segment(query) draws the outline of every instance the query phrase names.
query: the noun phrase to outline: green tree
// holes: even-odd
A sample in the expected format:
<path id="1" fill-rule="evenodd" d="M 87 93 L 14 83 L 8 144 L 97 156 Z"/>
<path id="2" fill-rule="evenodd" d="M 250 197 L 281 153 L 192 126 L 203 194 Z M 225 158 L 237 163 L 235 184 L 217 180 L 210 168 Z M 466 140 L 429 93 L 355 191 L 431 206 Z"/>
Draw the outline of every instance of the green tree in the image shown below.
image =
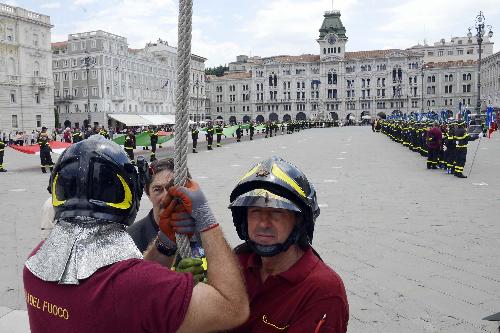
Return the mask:
<path id="1" fill-rule="evenodd" d="M 225 65 L 220 65 L 216 67 L 210 67 L 205 69 L 205 74 L 208 75 L 214 75 L 219 77 L 224 75 L 225 72 L 229 70 L 229 68 Z"/>

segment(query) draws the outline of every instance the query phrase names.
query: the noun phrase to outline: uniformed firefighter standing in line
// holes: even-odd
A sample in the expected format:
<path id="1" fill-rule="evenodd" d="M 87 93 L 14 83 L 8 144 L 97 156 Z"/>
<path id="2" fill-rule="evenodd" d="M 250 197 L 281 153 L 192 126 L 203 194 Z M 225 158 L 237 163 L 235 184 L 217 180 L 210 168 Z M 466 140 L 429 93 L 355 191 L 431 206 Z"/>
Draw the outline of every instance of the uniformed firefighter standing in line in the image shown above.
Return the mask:
<path id="1" fill-rule="evenodd" d="M 240 142 L 241 140 L 241 138 L 243 134 L 243 130 L 241 129 L 241 125 L 238 125 L 238 128 L 236 130 L 237 142 Z"/>
<path id="2" fill-rule="evenodd" d="M 151 147 L 151 152 L 150 161 L 152 162 L 156 160 L 156 146 L 158 142 L 158 138 L 159 136 L 158 131 L 156 127 L 155 127 L 148 132 L 150 137 Z"/>
<path id="3" fill-rule="evenodd" d="M 223 126 L 220 124 L 218 124 L 215 130 L 216 137 L 217 141 L 217 147 L 222 147 L 221 140 L 223 133 Z"/>
<path id="4" fill-rule="evenodd" d="M 455 170 L 456 143 L 455 138 L 454 140 L 456 122 L 451 122 L 449 125 L 448 130 L 446 134 L 444 142 L 446 150 L 445 149 L 444 156 L 446 168 L 446 172 L 449 174 L 454 174 Z"/>
<path id="5" fill-rule="evenodd" d="M 97 132 L 100 136 L 101 135 L 107 139 L 111 139 L 110 138 L 109 134 L 107 130 L 99 126 L 99 131 Z"/>
<path id="6" fill-rule="evenodd" d="M 75 128 L 72 134 L 72 141 L 73 143 L 77 143 L 83 140 L 83 135 L 79 129 L 80 128 Z"/>
<path id="7" fill-rule="evenodd" d="M 134 157 L 134 153 L 133 151 L 136 147 L 135 141 L 135 137 L 132 131 L 133 130 L 129 130 L 126 137 L 125 136 L 124 148 L 129 158 L 132 162 L 133 163 L 135 163 Z"/>
<path id="8" fill-rule="evenodd" d="M 199 132 L 196 125 L 193 125 L 191 132 L 191 133 L 193 144 L 192 152 L 195 153 L 197 153 L 196 149 L 197 147 L 197 143 Z"/>
<path id="9" fill-rule="evenodd" d="M 4 168 L 3 161 L 4 157 L 5 143 L 3 140 L 4 140 L 1 135 L 0 138 L 0 172 L 4 172 L 8 171 Z"/>
<path id="10" fill-rule="evenodd" d="M 53 169 L 54 164 L 53 162 L 50 154 L 52 150 L 49 144 L 50 139 L 46 127 L 42 127 L 42 130 L 38 137 L 37 142 L 40 148 L 41 169 L 43 173 L 46 173 L 46 167 L 50 167 L 49 168 L 51 172 Z"/>
<path id="11" fill-rule="evenodd" d="M 214 130 L 212 123 L 209 123 L 207 128 L 206 131 L 207 149 L 208 150 L 213 150 L 212 146 L 213 142 Z"/>
<path id="12" fill-rule="evenodd" d="M 251 142 L 253 139 L 254 134 L 255 132 L 255 128 L 253 123 L 252 121 L 249 125 L 250 137 Z"/>
<path id="13" fill-rule="evenodd" d="M 463 173 L 466 161 L 467 151 L 467 145 L 469 141 L 474 141 L 479 137 L 471 137 L 467 131 L 465 127 L 465 123 L 466 122 L 462 121 L 458 124 L 458 128 L 455 130 L 454 139 L 456 142 L 456 160 L 455 171 L 454 175 L 459 178 L 468 178 Z"/>
<path id="14" fill-rule="evenodd" d="M 432 127 L 426 133 L 426 143 L 428 151 L 427 162 L 427 169 L 437 169 L 439 152 L 441 148 L 442 144 L 442 133 L 437 122 L 435 122 Z"/>

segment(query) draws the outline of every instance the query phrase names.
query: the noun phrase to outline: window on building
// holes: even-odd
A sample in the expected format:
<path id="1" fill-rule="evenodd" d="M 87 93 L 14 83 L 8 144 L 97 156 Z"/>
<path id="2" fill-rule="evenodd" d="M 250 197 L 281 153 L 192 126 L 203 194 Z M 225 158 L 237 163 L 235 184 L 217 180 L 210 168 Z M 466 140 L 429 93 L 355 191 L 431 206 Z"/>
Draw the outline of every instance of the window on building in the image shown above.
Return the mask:
<path id="1" fill-rule="evenodd" d="M 73 80 L 78 80 L 78 72 L 74 71 L 76 72 L 73 72 Z"/>
<path id="2" fill-rule="evenodd" d="M 63 81 L 68 81 L 69 77 L 69 76 L 67 72 L 64 72 L 63 75 Z"/>
<path id="3" fill-rule="evenodd" d="M 470 55 L 474 54 L 474 49 L 470 48 L 472 49 L 468 49 L 467 52 L 467 54 Z"/>
<path id="4" fill-rule="evenodd" d="M 82 88 L 82 94 L 85 98 L 88 94 L 87 88 Z"/>
<path id="5" fill-rule="evenodd" d="M 448 50 L 447 54 L 450 56 L 454 55 L 453 54 L 453 50 Z"/>
<path id="6" fill-rule="evenodd" d="M 36 127 L 42 127 L 42 116 L 40 115 L 36 115 Z"/>
<path id="7" fill-rule="evenodd" d="M 12 121 L 11 122 L 13 128 L 18 128 L 18 122 L 17 115 L 12 115 L 11 118 Z"/>
<path id="8" fill-rule="evenodd" d="M 443 56 L 444 55 L 444 51 L 443 50 L 439 50 L 438 52 L 438 56 Z"/>
<path id="9" fill-rule="evenodd" d="M 96 40 L 91 40 L 91 48 L 96 48 Z"/>
<path id="10" fill-rule="evenodd" d="M 55 89 L 54 92 L 54 96 L 56 97 L 60 97 L 60 91 L 57 89 Z"/>
<path id="11" fill-rule="evenodd" d="M 11 42 L 15 41 L 14 40 L 13 28 L 10 28 L 10 27 L 6 29 L 6 37 L 7 41 Z"/>
<path id="12" fill-rule="evenodd" d="M 74 98 L 75 97 L 79 96 L 78 95 L 78 87 L 74 87 L 72 90 Z"/>
<path id="13" fill-rule="evenodd" d="M 457 52 L 458 55 L 463 55 L 463 49 L 458 49 Z"/>
<path id="14" fill-rule="evenodd" d="M 11 90 L 10 93 L 10 103 L 16 103 L 16 92 L 15 90 Z"/>
<path id="15" fill-rule="evenodd" d="M 35 102 L 36 104 L 40 104 L 41 100 L 40 99 L 40 93 L 35 93 L 34 96 Z"/>

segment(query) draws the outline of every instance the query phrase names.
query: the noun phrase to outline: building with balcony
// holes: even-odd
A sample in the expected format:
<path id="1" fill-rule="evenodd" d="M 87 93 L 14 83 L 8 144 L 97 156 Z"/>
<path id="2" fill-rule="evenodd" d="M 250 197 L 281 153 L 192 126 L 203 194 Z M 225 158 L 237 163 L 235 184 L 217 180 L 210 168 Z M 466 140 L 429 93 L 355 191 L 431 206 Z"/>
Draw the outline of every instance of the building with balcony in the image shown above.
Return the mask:
<path id="1" fill-rule="evenodd" d="M 0 4 L 0 131 L 31 131 L 35 129 L 39 129 L 43 126 L 54 128 L 54 111 L 53 88 L 51 66 L 52 56 L 50 47 L 51 29 L 50 17 L 18 7 Z"/>
<path id="2" fill-rule="evenodd" d="M 496 108 L 496 109 L 500 109 L 500 51 L 494 54 L 487 57 L 482 60 L 481 73 L 481 81 L 482 89 L 481 94 L 483 99 L 486 106 L 492 106 Z"/>
<path id="3" fill-rule="evenodd" d="M 347 32 L 340 19 L 340 11 L 325 12 L 317 41 L 320 54 L 308 54 L 297 56 L 280 55 L 266 58 L 238 56 L 237 61 L 229 64 L 229 71 L 222 77 L 208 76 L 211 116 L 229 122 L 308 119 L 323 118 L 349 120 L 359 120 L 364 116 L 374 116 L 381 113 L 389 114 L 396 111 L 406 113 L 446 109 L 454 111 L 461 107 L 475 104 L 474 96 L 477 92 L 477 44 L 469 43 L 467 37 L 455 37 L 448 43 L 442 41 L 432 46 L 416 46 L 406 49 L 392 49 L 349 52 Z M 493 48 L 492 43 L 488 41 L 484 45 L 484 56 L 491 55 Z"/>
<path id="4" fill-rule="evenodd" d="M 119 125 L 119 114 L 136 115 L 175 114 L 175 101 L 177 49 L 161 39 L 154 43 L 147 43 L 143 49 L 130 49 L 126 37 L 99 30 L 74 34 L 70 34 L 67 41 L 52 44 L 53 60 L 54 104 L 63 127 L 77 127 L 86 126 L 89 118 L 91 125 L 101 124 L 114 127 Z M 199 90 L 199 105 L 204 109 L 205 101 L 203 97 L 205 85 L 203 75 L 205 58 L 192 54 L 191 66 L 192 70 L 190 116 L 195 117 L 196 94 Z"/>

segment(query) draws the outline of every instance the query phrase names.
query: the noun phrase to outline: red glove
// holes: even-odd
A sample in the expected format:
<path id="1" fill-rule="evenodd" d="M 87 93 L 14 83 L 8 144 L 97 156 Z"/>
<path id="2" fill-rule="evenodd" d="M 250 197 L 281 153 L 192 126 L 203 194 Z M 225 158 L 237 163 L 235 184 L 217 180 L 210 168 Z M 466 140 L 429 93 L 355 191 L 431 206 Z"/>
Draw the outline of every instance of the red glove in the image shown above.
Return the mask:
<path id="1" fill-rule="evenodd" d="M 170 197 L 175 198 L 180 202 L 186 211 L 194 221 L 195 231 L 200 233 L 211 229 L 218 226 L 218 224 L 209 206 L 206 198 L 199 186 L 195 181 L 188 179 L 185 186 L 173 186 L 169 189 L 168 193 Z M 184 232 L 182 233 L 193 232 L 187 229 L 188 223 L 185 215 L 176 215 L 176 228 L 183 228 L 178 230 Z M 184 221 L 181 223 L 180 218 Z M 190 224 L 188 228 L 192 228 Z"/>
<path id="2" fill-rule="evenodd" d="M 175 233 L 184 234 L 190 237 L 195 233 L 195 223 L 193 218 L 187 212 L 184 206 L 177 199 L 173 200 L 169 196 L 162 204 L 162 206 L 167 207 L 161 212 L 160 217 L 159 228 L 171 241 L 176 242 Z"/>

